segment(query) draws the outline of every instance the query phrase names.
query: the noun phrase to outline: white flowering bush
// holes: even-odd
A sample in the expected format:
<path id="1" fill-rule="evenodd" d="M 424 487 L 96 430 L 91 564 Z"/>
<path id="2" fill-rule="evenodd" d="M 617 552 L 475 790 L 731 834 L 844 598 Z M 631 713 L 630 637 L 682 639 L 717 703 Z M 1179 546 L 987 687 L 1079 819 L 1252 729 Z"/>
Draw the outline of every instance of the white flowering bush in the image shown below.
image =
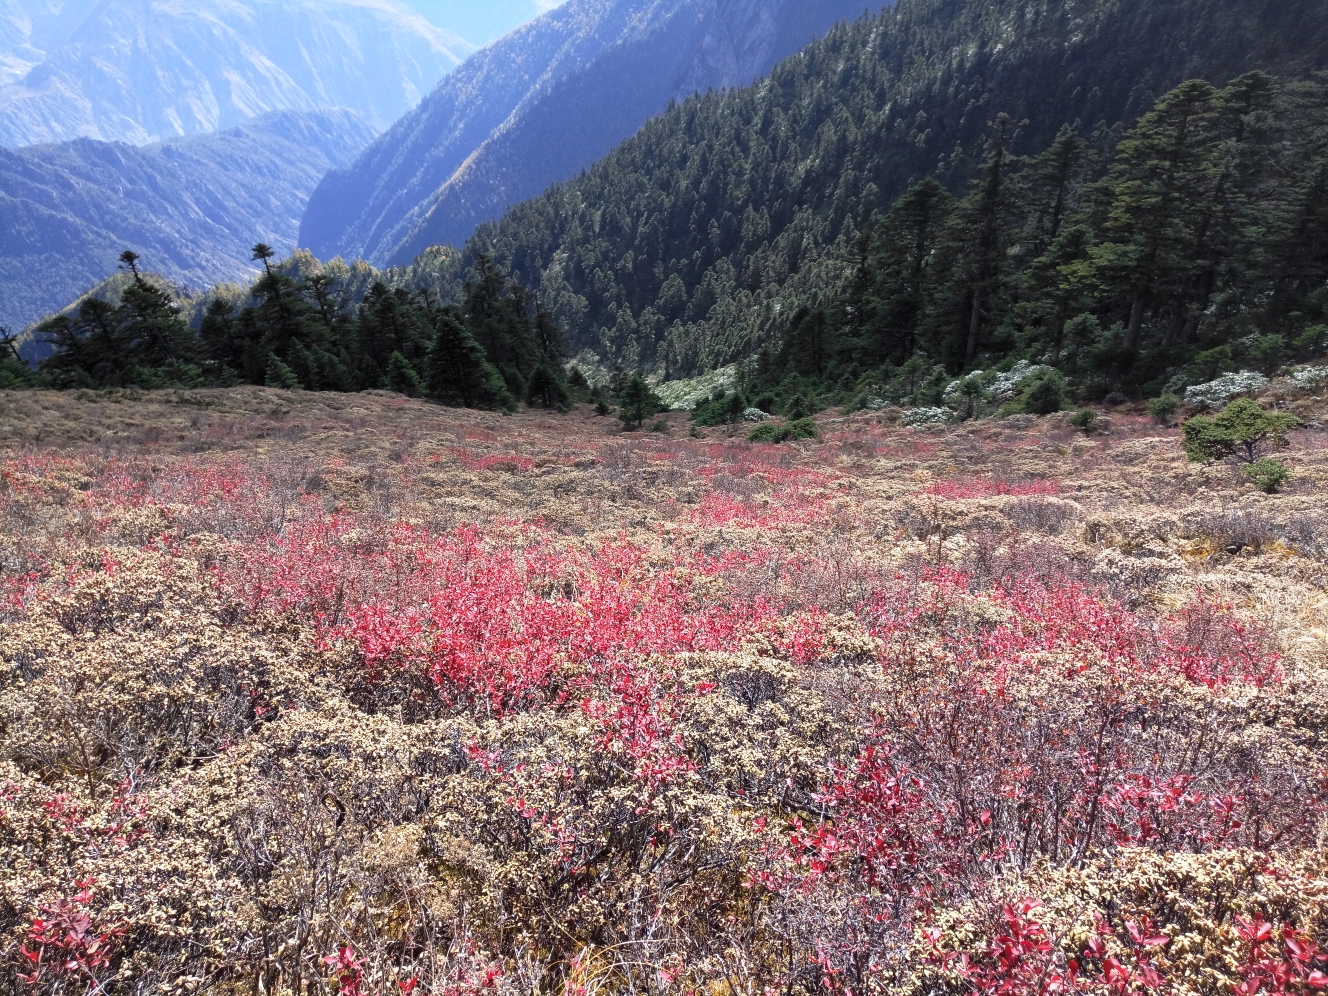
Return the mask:
<path id="1" fill-rule="evenodd" d="M 759 408 L 749 407 L 744 410 L 742 414 L 742 421 L 760 423 L 768 420 L 772 417 L 767 413 Z"/>
<path id="2" fill-rule="evenodd" d="M 1021 360 L 1017 363 L 1007 372 L 996 375 L 988 385 L 988 389 L 994 397 L 1006 401 L 1017 393 L 1025 381 L 1051 370 L 1051 367 L 1044 365 L 1034 365 L 1025 360 Z"/>
<path id="3" fill-rule="evenodd" d="M 953 420 L 955 414 L 954 410 L 946 407 L 922 407 L 908 410 L 904 413 L 903 421 L 906 426 L 914 427 L 937 424 L 946 424 Z"/>
<path id="4" fill-rule="evenodd" d="M 1288 374 L 1288 379 L 1297 387 L 1303 389 L 1312 389 L 1328 382 L 1328 366 L 1320 366 L 1318 367 L 1305 367 Z"/>
<path id="5" fill-rule="evenodd" d="M 957 408 L 964 398 L 964 385 L 970 382 L 981 383 L 979 379 L 982 375 L 982 371 L 976 371 L 965 377 L 954 380 L 947 386 L 942 396 L 944 403 L 948 406 Z"/>
<path id="6" fill-rule="evenodd" d="M 1269 384 L 1268 378 L 1256 372 L 1247 370 L 1228 374 L 1206 383 L 1189 387 L 1185 393 L 1185 399 L 1188 403 L 1204 407 L 1219 407 L 1238 396 L 1260 390 Z"/>

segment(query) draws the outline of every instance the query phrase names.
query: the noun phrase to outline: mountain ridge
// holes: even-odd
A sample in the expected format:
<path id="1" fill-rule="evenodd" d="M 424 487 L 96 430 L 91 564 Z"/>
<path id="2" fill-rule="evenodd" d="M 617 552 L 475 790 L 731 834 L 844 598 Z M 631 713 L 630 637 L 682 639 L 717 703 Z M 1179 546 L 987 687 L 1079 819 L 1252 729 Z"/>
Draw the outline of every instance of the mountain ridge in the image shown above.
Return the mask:
<path id="1" fill-rule="evenodd" d="M 17 330 L 68 304 L 115 270 L 118 254 L 129 248 L 143 257 L 145 266 L 174 283 L 199 289 L 223 281 L 248 281 L 256 272 L 249 248 L 262 240 L 284 253 L 294 250 L 298 220 L 308 195 L 328 168 L 347 162 L 374 137 L 375 131 L 349 111 L 297 112 L 273 112 L 221 133 L 183 138 L 146 147 L 84 139 L 62 144 L 0 151 L 0 324 Z"/>
<path id="2" fill-rule="evenodd" d="M 1328 1 L 1190 0 L 1159 6 L 1140 0 L 1045 2 L 1038 0 L 907 0 L 884 14 L 836 32 L 780 66 L 760 85 L 687 101 L 656 118 L 584 174 L 511 208 L 498 220 L 481 225 L 462 253 L 422 258 L 403 269 L 403 277 L 452 300 L 477 256 L 485 253 L 539 296 L 564 327 L 573 351 L 590 350 L 606 362 L 686 373 L 716 368 L 777 341 L 797 308 L 834 294 L 852 268 L 853 245 L 873 212 L 885 209 L 913 183 L 932 174 L 961 194 L 988 154 L 991 121 L 1002 111 L 1013 121 L 1012 155 L 1045 150 L 1061 125 L 1076 122 L 1103 152 L 1165 92 L 1194 75 L 1222 85 L 1242 72 L 1263 68 L 1293 80 L 1328 66 Z"/>
<path id="3" fill-rule="evenodd" d="M 83 138 L 139 144 L 230 128 L 267 111 L 348 108 L 381 131 L 409 109 L 474 48 L 394 0 L 101 0 L 58 45 L 20 73 L 11 48 L 8 84 L 0 87 L 0 144 L 11 148 Z M 10 37 L 23 33 L 22 11 L 42 4 L 43 0 L 7 0 Z M 30 33 L 56 16 L 44 20 L 27 15 L 26 30 Z"/>
<path id="4" fill-rule="evenodd" d="M 673 100 L 697 90 L 747 83 L 844 16 L 862 12 L 861 0 L 828 0 L 801 6 L 782 0 L 773 6 L 744 0 L 574 0 L 472 57 L 413 112 L 386 133 L 352 168 L 329 175 L 314 195 L 301 227 L 301 242 L 320 256 L 358 256 L 379 264 L 405 259 L 427 243 L 462 242 L 479 222 L 587 166 Z M 464 106 L 468 94 L 482 86 L 504 95 L 491 103 L 492 113 L 482 118 Z M 757 43 L 745 54 L 726 28 L 742 17 L 768 30 L 747 32 Z M 520 48 L 527 54 L 514 72 L 504 72 L 508 58 Z M 595 108 L 580 116 L 578 104 Z"/>

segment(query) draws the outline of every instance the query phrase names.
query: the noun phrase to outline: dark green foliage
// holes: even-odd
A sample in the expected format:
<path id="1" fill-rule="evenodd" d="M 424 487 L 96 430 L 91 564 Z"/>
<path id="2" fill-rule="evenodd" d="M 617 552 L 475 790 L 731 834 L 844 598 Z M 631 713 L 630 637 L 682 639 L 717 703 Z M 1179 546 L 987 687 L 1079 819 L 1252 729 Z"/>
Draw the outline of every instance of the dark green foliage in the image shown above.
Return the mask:
<path id="1" fill-rule="evenodd" d="M 1057 371 L 1053 370 L 1030 378 L 1024 382 L 1019 396 L 1013 404 L 1013 412 L 1044 416 L 1064 410 L 1067 402 L 1067 391 L 1064 377 Z"/>
<path id="2" fill-rule="evenodd" d="M 1083 430 L 1086 435 L 1092 435 L 1101 418 L 1094 409 L 1085 407 L 1078 410 L 1069 419 L 1070 424 Z"/>
<path id="3" fill-rule="evenodd" d="M 749 432 L 747 438 L 748 442 L 773 443 L 817 438 L 818 432 L 814 421 L 810 418 L 802 418 L 781 424 L 768 422 L 759 424 Z"/>
<path id="4" fill-rule="evenodd" d="M 546 408 L 565 409 L 572 401 L 571 395 L 560 369 L 545 360 L 538 364 L 532 374 L 527 387 L 527 402 L 533 406 L 537 405 Z"/>
<path id="5" fill-rule="evenodd" d="M 628 430 L 641 427 L 644 420 L 662 409 L 662 404 L 643 379 L 638 375 L 633 375 L 626 383 L 619 395 L 619 418 Z"/>
<path id="6" fill-rule="evenodd" d="M 1149 401 L 1148 406 L 1149 415 L 1157 422 L 1162 425 L 1169 425 L 1179 409 L 1181 404 L 1179 397 L 1171 393 L 1165 393 L 1162 395 Z"/>
<path id="7" fill-rule="evenodd" d="M 454 314 L 442 313 L 435 324 L 436 334 L 428 359 L 427 389 L 430 398 L 442 404 L 469 408 L 515 410 L 516 402 L 500 374 L 487 358 L 483 349 L 467 327 Z"/>
<path id="8" fill-rule="evenodd" d="M 1261 453 L 1270 448 L 1281 448 L 1287 445 L 1286 432 L 1300 425 L 1300 420 L 1289 413 L 1264 410 L 1257 402 L 1247 398 L 1235 400 L 1216 416 L 1196 416 L 1183 423 L 1183 448 L 1192 461 L 1212 461 L 1233 458 L 1250 465 L 1257 463 Z"/>
<path id="9" fill-rule="evenodd" d="M 40 386 L 41 378 L 22 360 L 17 347 L 17 337 L 13 335 L 4 327 L 0 325 L 0 389 L 9 390 L 23 389 Z"/>
<path id="10" fill-rule="evenodd" d="M 128 251 L 121 256 L 122 265 L 133 277 L 123 290 L 118 305 L 96 298 L 86 298 L 76 311 L 55 316 L 38 326 L 37 331 L 56 351 L 39 365 L 42 374 L 56 388 L 115 386 L 190 386 L 197 373 L 198 339 L 187 326 L 169 295 L 139 274 L 136 255 Z"/>
<path id="11" fill-rule="evenodd" d="M 299 389 L 301 385 L 298 377 L 290 367 L 286 364 L 274 353 L 269 353 L 265 379 L 265 386 L 289 390 Z"/>
<path id="12" fill-rule="evenodd" d="M 1278 492 L 1290 477 L 1290 472 L 1282 463 L 1270 458 L 1262 458 L 1241 468 L 1244 474 L 1258 490 L 1268 494 L 1273 494 Z"/>
<path id="13" fill-rule="evenodd" d="M 777 443 L 782 441 L 784 437 L 784 425 L 772 423 L 761 423 L 756 426 L 748 433 L 747 438 L 748 442 L 765 443 Z"/>
<path id="14" fill-rule="evenodd" d="M 420 397 L 423 393 L 423 385 L 419 374 L 409 360 L 400 351 L 394 351 L 389 359 L 386 380 L 386 388 L 409 397 Z"/>
<path id="15" fill-rule="evenodd" d="M 1324 307 L 1323 275 L 1328 259 L 1328 163 L 1322 163 L 1322 98 L 1289 86 L 1328 55 L 1328 10 L 1322 0 L 1176 1 L 903 0 L 884 14 L 834 31 L 754 87 L 692 99 L 669 110 L 583 175 L 483 226 L 459 257 L 418 276 L 450 288 L 481 253 L 490 254 L 543 299 L 568 331 L 572 351 L 590 347 L 610 362 L 681 377 L 770 350 L 787 368 L 839 394 L 842 381 L 905 363 L 919 350 L 954 374 L 1015 352 L 1107 389 L 1165 385 L 1193 351 L 1256 332 L 1294 337 Z M 1066 340 L 1067 324 L 1085 313 L 1119 334 L 1109 342 Z M 1255 261 L 1278 295 L 1248 295 L 1240 284 Z M 1178 88 L 1135 133 L 1120 141 L 1161 95 Z M 1247 73 L 1262 68 L 1285 80 L 1280 88 Z M 1252 222 L 1260 252 L 1245 251 Z M 1266 305 L 1252 322 L 1238 312 Z"/>
<path id="16" fill-rule="evenodd" d="M 714 426 L 732 424 L 742 420 L 743 414 L 749 406 L 745 396 L 739 392 L 729 393 L 720 389 L 708 399 L 699 402 L 694 408 L 690 419 L 700 426 Z"/>
<path id="17" fill-rule="evenodd" d="M 613 409 L 602 399 L 595 403 L 595 412 L 597 416 L 604 417 L 612 413 Z"/>
<path id="18" fill-rule="evenodd" d="M 146 387 L 219 385 L 253 383 L 288 389 L 349 391 L 382 388 L 451 405 L 513 411 L 519 399 L 563 410 L 573 399 L 561 367 L 563 340 L 556 322 L 488 261 L 481 259 L 461 306 L 439 306 L 428 289 L 415 292 L 374 279 L 356 306 L 346 288 L 324 271 L 305 276 L 298 265 L 274 265 L 273 249 L 258 243 L 251 254 L 265 269 L 241 308 L 219 295 L 204 308 L 196 335 L 190 331 L 166 293 L 140 276 L 137 256 L 127 252 L 121 261 L 132 277 L 118 306 L 90 297 L 76 312 L 51 319 L 39 329 L 56 349 L 41 371 L 57 387 L 141 386 Z M 578 371 L 576 389 L 588 396 L 591 388 Z"/>

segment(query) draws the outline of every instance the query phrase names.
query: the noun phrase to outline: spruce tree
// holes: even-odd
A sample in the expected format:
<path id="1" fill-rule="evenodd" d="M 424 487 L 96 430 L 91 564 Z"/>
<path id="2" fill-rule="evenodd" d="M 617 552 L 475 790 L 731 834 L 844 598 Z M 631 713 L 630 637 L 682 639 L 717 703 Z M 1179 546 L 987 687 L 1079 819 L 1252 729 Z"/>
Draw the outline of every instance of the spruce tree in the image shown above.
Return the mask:
<path id="1" fill-rule="evenodd" d="M 645 419 L 657 411 L 653 393 L 640 375 L 633 375 L 624 386 L 619 397 L 619 417 L 626 429 L 640 428 Z"/>
<path id="2" fill-rule="evenodd" d="M 385 381 L 386 388 L 412 398 L 421 396 L 423 392 L 422 380 L 410 361 L 401 352 L 393 352 L 389 359 Z"/>
<path id="3" fill-rule="evenodd" d="M 471 332 L 453 313 L 441 312 L 435 323 L 435 336 L 428 358 L 426 385 L 429 397 L 442 404 L 461 407 L 515 411 L 516 403 L 499 373 L 485 356 L 484 350 Z"/>

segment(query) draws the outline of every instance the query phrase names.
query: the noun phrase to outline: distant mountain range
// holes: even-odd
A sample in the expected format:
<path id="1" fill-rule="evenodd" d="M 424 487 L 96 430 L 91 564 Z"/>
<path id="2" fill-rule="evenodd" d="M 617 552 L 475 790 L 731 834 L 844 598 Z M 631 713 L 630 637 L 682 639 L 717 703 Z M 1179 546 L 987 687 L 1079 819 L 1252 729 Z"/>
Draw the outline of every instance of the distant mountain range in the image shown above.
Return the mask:
<path id="1" fill-rule="evenodd" d="M 454 33 L 441 29 L 396 0 L 0 0 L 0 146 L 14 147 L 82 138 L 141 143 L 229 128 L 268 111 L 347 108 L 380 131 L 409 110 L 475 48 Z"/>
<path id="2" fill-rule="evenodd" d="M 419 105 L 377 140 L 350 168 L 330 173 L 313 195 L 301 226 L 299 242 L 322 257 L 360 257 L 380 265 L 405 262 L 431 244 L 463 244 L 479 223 L 497 217 L 507 208 L 588 167 L 673 101 L 707 90 L 749 84 L 840 20 L 859 17 L 869 5 L 862 0 L 573 0 L 471 57 Z"/>
<path id="3" fill-rule="evenodd" d="M 0 151 L 0 324 L 16 330 L 64 306 L 115 271 L 119 254 L 128 248 L 142 255 L 144 266 L 178 284 L 202 288 L 219 281 L 247 281 L 255 274 L 250 248 L 262 240 L 284 254 L 294 249 L 298 222 L 310 192 L 329 169 L 347 165 L 373 138 L 376 131 L 350 111 L 298 112 L 272 112 L 240 126 L 215 134 L 182 138 L 147 147 L 82 139 L 68 143 Z"/>

